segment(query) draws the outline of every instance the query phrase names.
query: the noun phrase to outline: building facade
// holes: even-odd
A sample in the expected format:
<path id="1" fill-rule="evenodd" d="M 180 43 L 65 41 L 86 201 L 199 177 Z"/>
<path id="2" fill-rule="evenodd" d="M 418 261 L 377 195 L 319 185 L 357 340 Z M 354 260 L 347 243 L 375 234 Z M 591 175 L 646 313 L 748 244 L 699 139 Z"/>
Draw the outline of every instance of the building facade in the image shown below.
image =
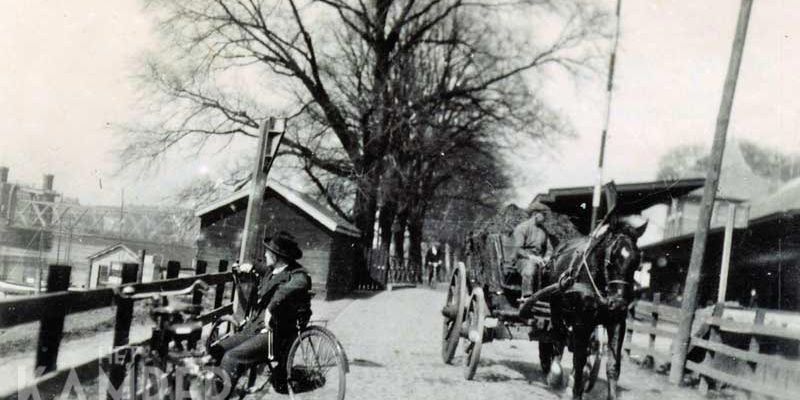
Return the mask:
<path id="1" fill-rule="evenodd" d="M 274 234 L 281 230 L 289 231 L 296 238 L 304 256 L 299 262 L 309 271 L 315 290 L 324 290 L 329 297 L 335 297 L 353 290 L 355 286 L 357 257 L 360 250 L 357 244 L 360 233 L 354 226 L 309 197 L 273 181 L 268 182 L 259 218 L 264 222 L 264 231 L 259 233 L 259 237 Z M 231 264 L 239 258 L 249 193 L 247 188 L 203 208 L 196 213 L 200 220 L 200 238 L 197 243 L 198 259 L 204 260 L 215 266 L 218 260 L 226 260 Z M 257 254 L 263 255 L 263 249 L 258 249 Z"/>

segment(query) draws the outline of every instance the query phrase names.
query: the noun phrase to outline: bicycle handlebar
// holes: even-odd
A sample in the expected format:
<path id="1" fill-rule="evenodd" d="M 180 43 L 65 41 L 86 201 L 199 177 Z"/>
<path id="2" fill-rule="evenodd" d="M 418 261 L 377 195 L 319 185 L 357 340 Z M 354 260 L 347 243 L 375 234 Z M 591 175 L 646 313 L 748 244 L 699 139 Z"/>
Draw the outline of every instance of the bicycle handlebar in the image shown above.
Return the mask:
<path id="1" fill-rule="evenodd" d="M 201 280 L 197 280 L 188 287 L 183 289 L 171 291 L 150 292 L 140 293 L 134 293 L 135 289 L 133 287 L 129 286 L 123 289 L 118 296 L 128 299 L 138 299 L 151 298 L 155 296 L 159 296 L 161 297 L 183 295 L 191 293 L 198 289 L 204 291 L 209 288 L 208 284 Z"/>

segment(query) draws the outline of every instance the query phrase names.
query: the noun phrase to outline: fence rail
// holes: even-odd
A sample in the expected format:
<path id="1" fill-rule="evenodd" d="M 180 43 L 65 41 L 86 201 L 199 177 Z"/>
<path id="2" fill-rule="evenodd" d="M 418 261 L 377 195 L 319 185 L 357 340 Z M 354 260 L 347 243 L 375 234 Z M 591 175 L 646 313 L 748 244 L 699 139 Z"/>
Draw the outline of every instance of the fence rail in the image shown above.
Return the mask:
<path id="1" fill-rule="evenodd" d="M 656 293 L 652 302 L 637 301 L 633 313 L 629 317 L 626 324 L 626 336 L 623 348 L 628 355 L 638 355 L 643 357 L 643 366 L 652 367 L 658 363 L 663 364 L 670 361 L 669 351 L 664 351 L 664 342 L 668 340 L 670 345 L 675 336 L 675 331 L 666 327 L 676 327 L 680 313 L 680 309 L 661 304 L 660 294 Z M 647 335 L 647 345 L 639 344 L 637 334 Z"/>
<path id="2" fill-rule="evenodd" d="M 51 293 L 23 298 L 0 300 L 0 328 L 8 328 L 35 321 L 40 322 L 34 370 L 40 375 L 27 389 L 31 391 L 36 390 L 47 399 L 60 393 L 69 371 L 58 371 L 57 358 L 63 331 L 65 317 L 71 314 L 108 307 L 116 307 L 113 349 L 111 355 L 90 361 L 72 369 L 80 379 L 93 379 L 98 377 L 102 369 L 110 370 L 110 384 L 118 389 L 125 378 L 126 368 L 118 363 L 130 348 L 144 343 L 129 343 L 129 336 L 133 313 L 133 304 L 135 300 L 119 298 L 116 293 L 126 287 L 132 287 L 135 293 L 143 293 L 179 290 L 188 287 L 198 279 L 217 288 L 213 293 L 213 308 L 198 318 L 205 324 L 211 323 L 221 316 L 233 313 L 233 304 L 224 304 L 226 283 L 232 281 L 231 273 L 227 272 L 227 261 L 221 260 L 218 266 L 219 273 L 206 273 L 207 262 L 196 260 L 195 276 L 178 278 L 179 267 L 168 269 L 167 280 L 136 284 L 138 264 L 123 264 L 122 285 L 115 288 L 104 288 L 85 291 L 67 291 L 71 268 L 67 266 L 52 265 L 48 274 L 48 289 Z M 191 301 L 196 304 L 201 304 L 204 297 L 195 295 Z M 0 398 L 13 399 L 18 397 L 18 393 L 12 393 Z"/>
<path id="3" fill-rule="evenodd" d="M 694 372 L 701 377 L 699 388 L 704 393 L 713 388 L 722 385 L 732 386 L 753 394 L 781 399 L 795 399 L 800 387 L 800 329 L 795 326 L 800 318 L 797 313 L 784 313 L 780 316 L 786 320 L 765 324 L 766 311 L 762 309 L 728 309 L 722 304 L 717 304 L 710 314 L 707 309 L 698 311 L 695 316 L 695 329 L 690 340 L 690 353 L 696 356 L 686 362 L 686 370 Z M 637 301 L 633 312 L 628 319 L 624 348 L 629 355 L 643 357 L 643 365 L 647 367 L 670 362 L 670 350 L 681 309 L 660 304 L 660 296 L 656 294 L 652 302 Z M 775 353 L 791 353 L 794 359 L 784 357 Z M 646 337 L 646 344 L 640 343 Z"/>
<path id="4" fill-rule="evenodd" d="M 699 322 L 707 327 L 707 338 L 695 336 L 691 338 L 691 345 L 706 350 L 706 357 L 700 362 L 687 361 L 686 368 L 702 376 L 701 390 L 706 391 L 719 383 L 723 383 L 758 394 L 783 399 L 796 399 L 800 384 L 800 360 L 791 360 L 775 354 L 771 354 L 778 343 L 787 343 L 796 350 L 800 340 L 800 331 L 779 326 L 769 326 L 764 324 L 766 311 L 762 309 L 753 310 L 752 322 L 733 321 L 724 317 L 725 309 L 724 304 L 717 304 L 711 315 L 702 316 L 698 315 Z"/>

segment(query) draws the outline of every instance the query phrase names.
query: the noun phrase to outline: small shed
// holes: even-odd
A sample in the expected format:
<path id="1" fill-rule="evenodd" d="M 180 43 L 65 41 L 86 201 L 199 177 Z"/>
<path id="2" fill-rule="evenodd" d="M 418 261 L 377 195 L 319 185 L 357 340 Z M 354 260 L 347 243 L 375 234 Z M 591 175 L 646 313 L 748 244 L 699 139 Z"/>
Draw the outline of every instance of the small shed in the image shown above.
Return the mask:
<path id="1" fill-rule="evenodd" d="M 93 288 L 111 285 L 119 285 L 121 282 L 121 277 L 122 265 L 126 263 L 142 264 L 142 250 L 133 248 L 129 245 L 121 243 L 117 243 L 89 256 L 90 270 L 88 287 Z M 145 254 L 144 266 L 141 275 L 142 281 L 147 282 L 151 281 L 155 278 L 156 268 L 154 262 L 154 256 L 150 254 Z"/>
<path id="2" fill-rule="evenodd" d="M 306 195 L 271 180 L 266 185 L 260 217 L 265 223 L 264 232 L 259 232 L 260 237 L 283 230 L 290 232 L 296 238 L 304 256 L 299 262 L 309 271 L 315 290 L 324 289 L 330 298 L 351 291 L 355 286 L 355 268 L 358 252 L 359 230 L 347 221 Z M 201 230 L 197 245 L 199 259 L 208 261 L 212 265 L 220 259 L 232 262 L 238 259 L 250 190 L 246 187 L 226 197 L 197 211 L 196 216 L 200 218 Z M 263 249 L 257 253 L 263 255 Z"/>

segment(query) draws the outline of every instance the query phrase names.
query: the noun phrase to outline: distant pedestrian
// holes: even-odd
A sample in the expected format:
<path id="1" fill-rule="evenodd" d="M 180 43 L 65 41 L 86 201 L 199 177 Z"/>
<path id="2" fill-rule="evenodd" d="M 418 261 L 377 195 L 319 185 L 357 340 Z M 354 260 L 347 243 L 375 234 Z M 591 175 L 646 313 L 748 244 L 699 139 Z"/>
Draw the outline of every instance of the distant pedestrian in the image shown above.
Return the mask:
<path id="1" fill-rule="evenodd" d="M 438 270 L 442 263 L 442 254 L 438 247 L 438 244 L 434 242 L 431 245 L 426 254 L 426 263 L 428 271 L 428 284 L 432 285 L 433 279 L 435 276 L 437 282 L 439 281 L 438 276 Z"/>

